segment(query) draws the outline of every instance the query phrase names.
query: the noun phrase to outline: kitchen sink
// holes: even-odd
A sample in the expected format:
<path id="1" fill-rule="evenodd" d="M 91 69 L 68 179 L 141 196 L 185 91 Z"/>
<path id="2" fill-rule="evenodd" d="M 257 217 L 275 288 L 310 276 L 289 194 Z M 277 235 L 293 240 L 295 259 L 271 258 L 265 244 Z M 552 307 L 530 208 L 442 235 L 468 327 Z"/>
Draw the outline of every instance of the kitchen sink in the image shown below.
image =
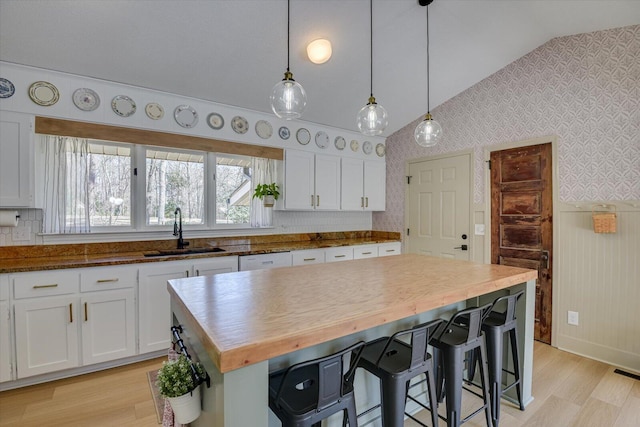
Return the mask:
<path id="1" fill-rule="evenodd" d="M 163 250 L 143 253 L 145 257 L 159 257 L 163 256 L 184 255 L 194 254 L 209 253 L 223 252 L 226 250 L 216 247 L 211 247 L 207 248 L 199 248 L 185 249 Z"/>

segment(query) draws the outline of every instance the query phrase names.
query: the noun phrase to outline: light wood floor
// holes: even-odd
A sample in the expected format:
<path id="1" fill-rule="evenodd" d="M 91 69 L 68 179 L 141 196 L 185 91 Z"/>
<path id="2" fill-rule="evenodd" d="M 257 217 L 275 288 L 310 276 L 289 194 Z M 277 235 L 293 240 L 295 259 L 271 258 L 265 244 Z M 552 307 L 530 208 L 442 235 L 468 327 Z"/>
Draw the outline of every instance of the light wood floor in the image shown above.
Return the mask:
<path id="1" fill-rule="evenodd" d="M 613 373 L 614 367 L 558 350 L 536 342 L 534 349 L 534 370 L 533 393 L 535 399 L 523 412 L 503 400 L 500 427 L 591 427 L 640 427 L 640 381 Z M 159 368 L 162 358 L 77 377 L 0 393 L 0 425 L 7 426 L 147 426 L 157 427 L 156 415 L 146 375 L 147 371 Z M 467 427 L 486 425 L 481 414 L 463 425 Z M 465 397 L 464 404 L 471 406 L 476 403 Z M 415 423 L 407 421 L 405 425 L 413 427 Z"/>

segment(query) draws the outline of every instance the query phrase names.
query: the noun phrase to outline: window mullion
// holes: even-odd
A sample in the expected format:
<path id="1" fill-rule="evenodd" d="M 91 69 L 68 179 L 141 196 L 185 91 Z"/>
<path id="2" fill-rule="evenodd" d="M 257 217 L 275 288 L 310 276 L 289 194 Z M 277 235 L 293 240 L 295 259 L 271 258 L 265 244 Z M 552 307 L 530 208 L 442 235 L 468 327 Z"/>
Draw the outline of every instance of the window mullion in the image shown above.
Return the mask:
<path id="1" fill-rule="evenodd" d="M 209 152 L 206 157 L 205 170 L 206 181 L 205 186 L 207 199 L 205 205 L 207 224 L 208 228 L 216 228 L 216 210 L 217 205 L 216 200 L 216 184 L 215 179 L 217 158 L 215 153 Z"/>
<path id="2" fill-rule="evenodd" d="M 136 230 L 142 230 L 147 228 L 146 219 L 146 178 L 147 174 L 146 167 L 146 147 L 142 145 L 134 144 L 134 148 L 132 151 L 132 165 L 133 163 L 132 174 L 131 197 L 133 227 Z M 133 172 L 137 170 L 137 175 Z"/>

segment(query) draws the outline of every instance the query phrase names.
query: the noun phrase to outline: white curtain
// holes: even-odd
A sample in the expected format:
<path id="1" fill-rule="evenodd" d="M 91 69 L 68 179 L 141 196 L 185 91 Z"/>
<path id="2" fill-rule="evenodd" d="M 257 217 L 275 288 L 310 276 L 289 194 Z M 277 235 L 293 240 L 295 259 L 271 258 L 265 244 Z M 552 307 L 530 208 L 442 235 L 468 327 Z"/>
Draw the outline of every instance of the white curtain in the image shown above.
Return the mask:
<path id="1" fill-rule="evenodd" d="M 254 158 L 252 160 L 252 194 L 257 185 L 262 184 L 270 184 L 275 182 L 276 170 L 275 172 L 276 165 L 274 160 L 263 158 Z M 264 206 L 261 199 L 252 197 L 251 204 L 250 225 L 253 227 L 267 227 L 272 226 L 273 216 L 273 208 Z"/>
<path id="2" fill-rule="evenodd" d="M 83 233 L 90 232 L 89 186 L 88 143 L 87 139 L 55 136 L 45 136 L 44 145 L 45 166 L 44 171 L 44 196 L 43 233 Z"/>

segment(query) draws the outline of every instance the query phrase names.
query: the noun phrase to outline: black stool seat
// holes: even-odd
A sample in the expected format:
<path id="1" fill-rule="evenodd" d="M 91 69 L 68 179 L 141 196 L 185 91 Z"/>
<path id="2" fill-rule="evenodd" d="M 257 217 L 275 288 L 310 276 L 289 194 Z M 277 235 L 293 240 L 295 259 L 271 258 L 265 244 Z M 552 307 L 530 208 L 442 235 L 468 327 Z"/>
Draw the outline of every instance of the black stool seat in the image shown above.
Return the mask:
<path id="1" fill-rule="evenodd" d="M 489 371 L 488 377 L 492 407 L 493 425 L 498 427 L 500 416 L 500 404 L 501 398 L 507 390 L 515 387 L 520 411 L 524 409 L 521 391 L 520 367 L 518 343 L 517 322 L 515 312 L 518 300 L 524 294 L 525 290 L 498 298 L 494 301 L 492 310 L 483 322 L 481 327 L 486 339 Z M 509 334 L 510 345 L 513 364 L 513 372 L 503 368 L 503 359 L 504 337 L 505 332 Z M 477 352 L 472 353 L 468 379 L 472 380 L 475 373 L 473 360 L 477 356 Z M 503 386 L 503 370 L 513 376 L 514 380 L 511 384 Z"/>
<path id="2" fill-rule="evenodd" d="M 390 337 L 382 337 L 366 344 L 358 365 L 380 379 L 381 393 L 381 407 L 383 426 L 388 427 L 396 427 L 404 425 L 406 399 L 410 398 L 431 411 L 432 423 L 434 427 L 438 427 L 437 404 L 434 369 L 432 357 L 427 351 L 428 342 L 438 328 L 444 324 L 444 320 L 438 319 L 396 333 Z M 409 382 L 416 376 L 426 374 L 427 389 L 431 408 L 427 407 L 408 395 Z M 421 423 L 412 417 L 416 422 Z"/>
<path id="3" fill-rule="evenodd" d="M 347 419 L 350 427 L 357 427 L 357 419 L 354 396 L 353 380 L 358 361 L 365 342 L 360 342 L 352 346 L 331 355 L 294 365 L 286 369 L 270 374 L 269 379 L 269 407 L 281 421 L 284 427 L 296 426 L 303 427 L 320 426 L 320 421 L 338 412 L 346 412 L 345 423 Z"/>
<path id="4" fill-rule="evenodd" d="M 484 409 L 487 425 L 491 427 L 492 421 L 487 372 L 485 366 L 487 359 L 485 343 L 481 328 L 482 321 L 488 314 L 493 304 L 488 304 L 481 307 L 471 308 L 460 311 L 453 316 L 442 330 L 429 342 L 433 347 L 433 354 L 437 364 L 438 382 L 437 380 L 438 395 L 440 399 L 446 397 L 446 420 L 449 427 L 457 427 Z M 483 399 L 483 405 L 469 416 L 463 419 L 461 413 L 461 405 L 463 385 L 463 376 L 465 353 L 480 349 L 478 360 L 480 370 L 482 386 L 482 395 L 477 395 Z"/>

